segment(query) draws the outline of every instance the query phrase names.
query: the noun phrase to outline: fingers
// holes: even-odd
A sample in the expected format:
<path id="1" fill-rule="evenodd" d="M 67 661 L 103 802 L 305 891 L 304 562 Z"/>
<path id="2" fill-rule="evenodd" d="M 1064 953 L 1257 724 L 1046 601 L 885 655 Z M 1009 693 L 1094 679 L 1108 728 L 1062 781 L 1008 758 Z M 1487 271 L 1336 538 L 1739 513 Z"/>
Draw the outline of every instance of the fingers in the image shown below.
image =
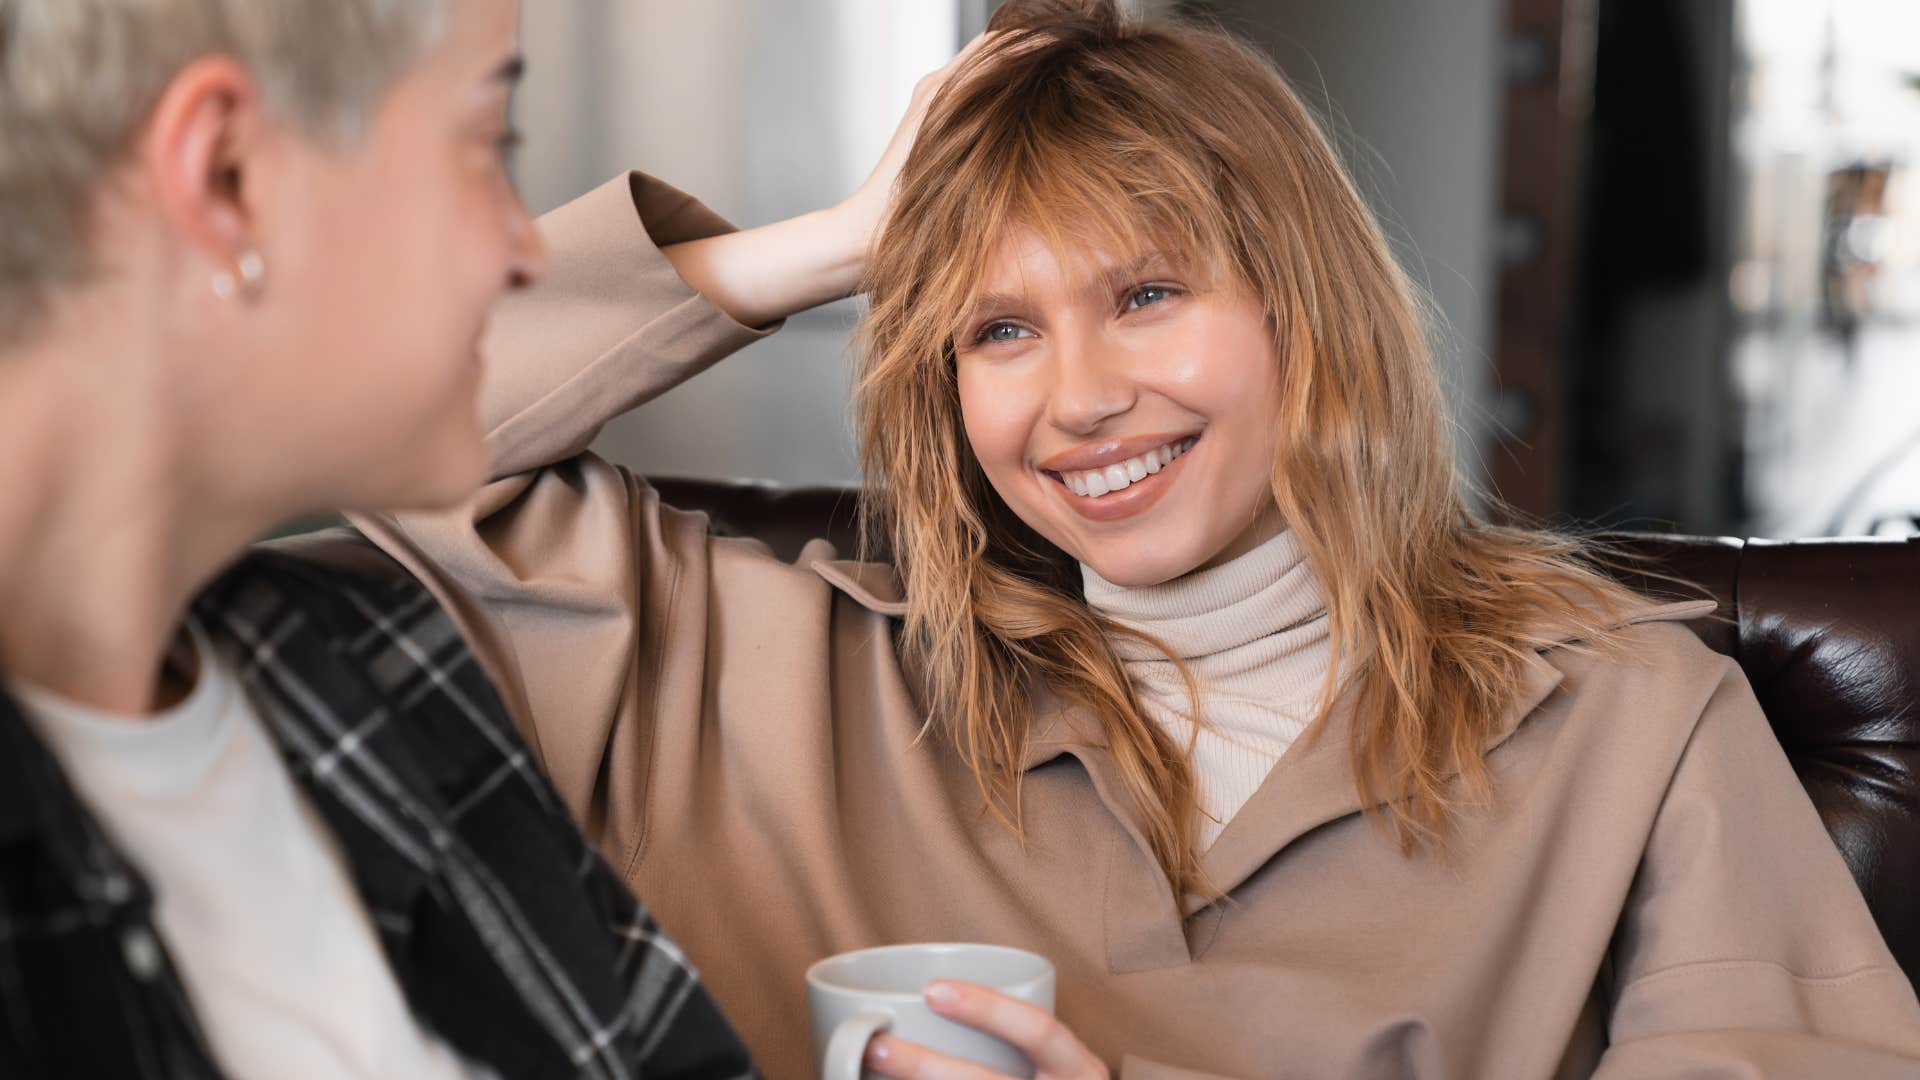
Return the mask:
<path id="1" fill-rule="evenodd" d="M 929 986 L 926 997 L 930 1007 L 944 1017 L 991 1034 L 1024 1052 L 1041 1075 L 1076 1076 L 1104 1072 L 1104 1067 L 1065 1025 L 1046 1009 L 972 983 L 942 980 Z"/>
<path id="2" fill-rule="evenodd" d="M 901 1080 L 1009 1080 L 1004 1076 L 977 1064 L 948 1056 L 885 1034 L 875 1037 L 868 1045 L 864 1064 L 867 1069 L 879 1075 Z"/>

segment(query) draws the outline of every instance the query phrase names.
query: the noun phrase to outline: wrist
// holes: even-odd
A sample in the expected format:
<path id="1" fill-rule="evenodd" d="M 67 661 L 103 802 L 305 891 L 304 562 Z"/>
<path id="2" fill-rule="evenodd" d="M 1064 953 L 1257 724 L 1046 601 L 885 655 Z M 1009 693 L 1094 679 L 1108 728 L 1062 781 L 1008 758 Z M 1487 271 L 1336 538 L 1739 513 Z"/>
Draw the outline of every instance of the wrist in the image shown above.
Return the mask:
<path id="1" fill-rule="evenodd" d="M 844 282 L 849 293 L 858 289 L 865 270 L 872 243 L 879 231 L 885 213 L 885 201 L 860 191 L 834 206 L 819 212 L 822 246 L 830 261 L 832 276 Z"/>

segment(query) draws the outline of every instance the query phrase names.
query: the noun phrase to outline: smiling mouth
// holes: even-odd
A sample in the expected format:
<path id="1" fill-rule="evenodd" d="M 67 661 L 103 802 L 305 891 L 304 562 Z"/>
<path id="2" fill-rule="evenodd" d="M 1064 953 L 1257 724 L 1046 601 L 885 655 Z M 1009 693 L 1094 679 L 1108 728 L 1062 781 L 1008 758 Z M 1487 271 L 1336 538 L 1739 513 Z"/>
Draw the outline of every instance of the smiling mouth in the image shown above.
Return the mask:
<path id="1" fill-rule="evenodd" d="M 1097 500 L 1117 494 L 1159 472 L 1190 451 L 1198 441 L 1199 436 L 1189 436 L 1174 440 L 1129 459 L 1094 470 L 1048 471 L 1049 475 L 1075 496 L 1084 499 Z"/>

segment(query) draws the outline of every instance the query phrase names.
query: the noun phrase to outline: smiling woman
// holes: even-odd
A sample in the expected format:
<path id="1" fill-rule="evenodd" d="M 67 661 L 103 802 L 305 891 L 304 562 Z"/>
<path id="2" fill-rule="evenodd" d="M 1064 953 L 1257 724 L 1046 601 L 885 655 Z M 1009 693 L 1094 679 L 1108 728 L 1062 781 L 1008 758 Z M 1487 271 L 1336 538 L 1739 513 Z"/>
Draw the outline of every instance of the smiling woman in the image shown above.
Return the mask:
<path id="1" fill-rule="evenodd" d="M 1010 4 L 996 17 L 1009 49 L 1029 49 L 938 103 L 903 175 L 900 199 L 873 262 L 859 409 L 875 523 L 892 543 L 909 595 L 906 638 L 958 740 L 1011 817 L 1014 773 L 990 768 L 982 749 L 1025 741 L 1024 688 L 1044 679 L 1100 716 L 1165 870 L 1177 889 L 1208 892 L 1192 831 L 1196 794 L 1184 747 L 1148 716 L 1107 642 L 1141 635 L 1084 604 L 1081 567 L 1117 586 L 1146 587 L 1223 565 L 1290 529 L 1326 593 L 1331 647 L 1316 711 L 1348 692 L 1357 716 L 1351 750 L 1362 797 L 1383 803 L 1403 842 L 1444 843 L 1450 816 L 1488 793 L 1481 745 L 1520 689 L 1529 653 L 1559 634 L 1602 647 L 1634 598 L 1596 572 L 1575 540 L 1487 526 L 1468 511 L 1453 474 L 1448 424 L 1417 298 L 1319 126 L 1266 59 L 1224 35 L 1174 26 L 1128 32 L 1103 5 Z M 1164 455 L 1165 470 L 1148 472 L 1144 454 Z"/>

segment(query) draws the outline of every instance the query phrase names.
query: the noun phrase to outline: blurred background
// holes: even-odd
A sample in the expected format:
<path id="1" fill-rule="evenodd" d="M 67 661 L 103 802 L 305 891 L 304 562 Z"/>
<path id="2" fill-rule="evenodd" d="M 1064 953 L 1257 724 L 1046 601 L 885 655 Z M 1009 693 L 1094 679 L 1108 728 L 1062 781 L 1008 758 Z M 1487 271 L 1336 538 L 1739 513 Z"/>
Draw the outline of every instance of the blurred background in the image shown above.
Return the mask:
<path id="1" fill-rule="evenodd" d="M 1920 13 L 1918 0 L 1134 0 L 1135 11 L 1215 20 L 1266 49 L 1327 124 L 1413 275 L 1437 300 L 1441 354 L 1467 477 L 1527 512 L 1561 524 L 1776 536 L 1920 533 Z M 517 167 L 522 190 L 536 211 L 554 207 L 630 166 L 679 185 L 743 227 L 830 205 L 853 190 L 887 141 L 915 83 L 985 25 L 987 0 L 546 0 L 525 7 L 530 78 L 516 105 L 528 142 Z M 852 301 L 795 318 L 784 331 L 610 426 L 596 449 L 644 473 L 830 484 L 857 480 L 846 409 Z"/>

